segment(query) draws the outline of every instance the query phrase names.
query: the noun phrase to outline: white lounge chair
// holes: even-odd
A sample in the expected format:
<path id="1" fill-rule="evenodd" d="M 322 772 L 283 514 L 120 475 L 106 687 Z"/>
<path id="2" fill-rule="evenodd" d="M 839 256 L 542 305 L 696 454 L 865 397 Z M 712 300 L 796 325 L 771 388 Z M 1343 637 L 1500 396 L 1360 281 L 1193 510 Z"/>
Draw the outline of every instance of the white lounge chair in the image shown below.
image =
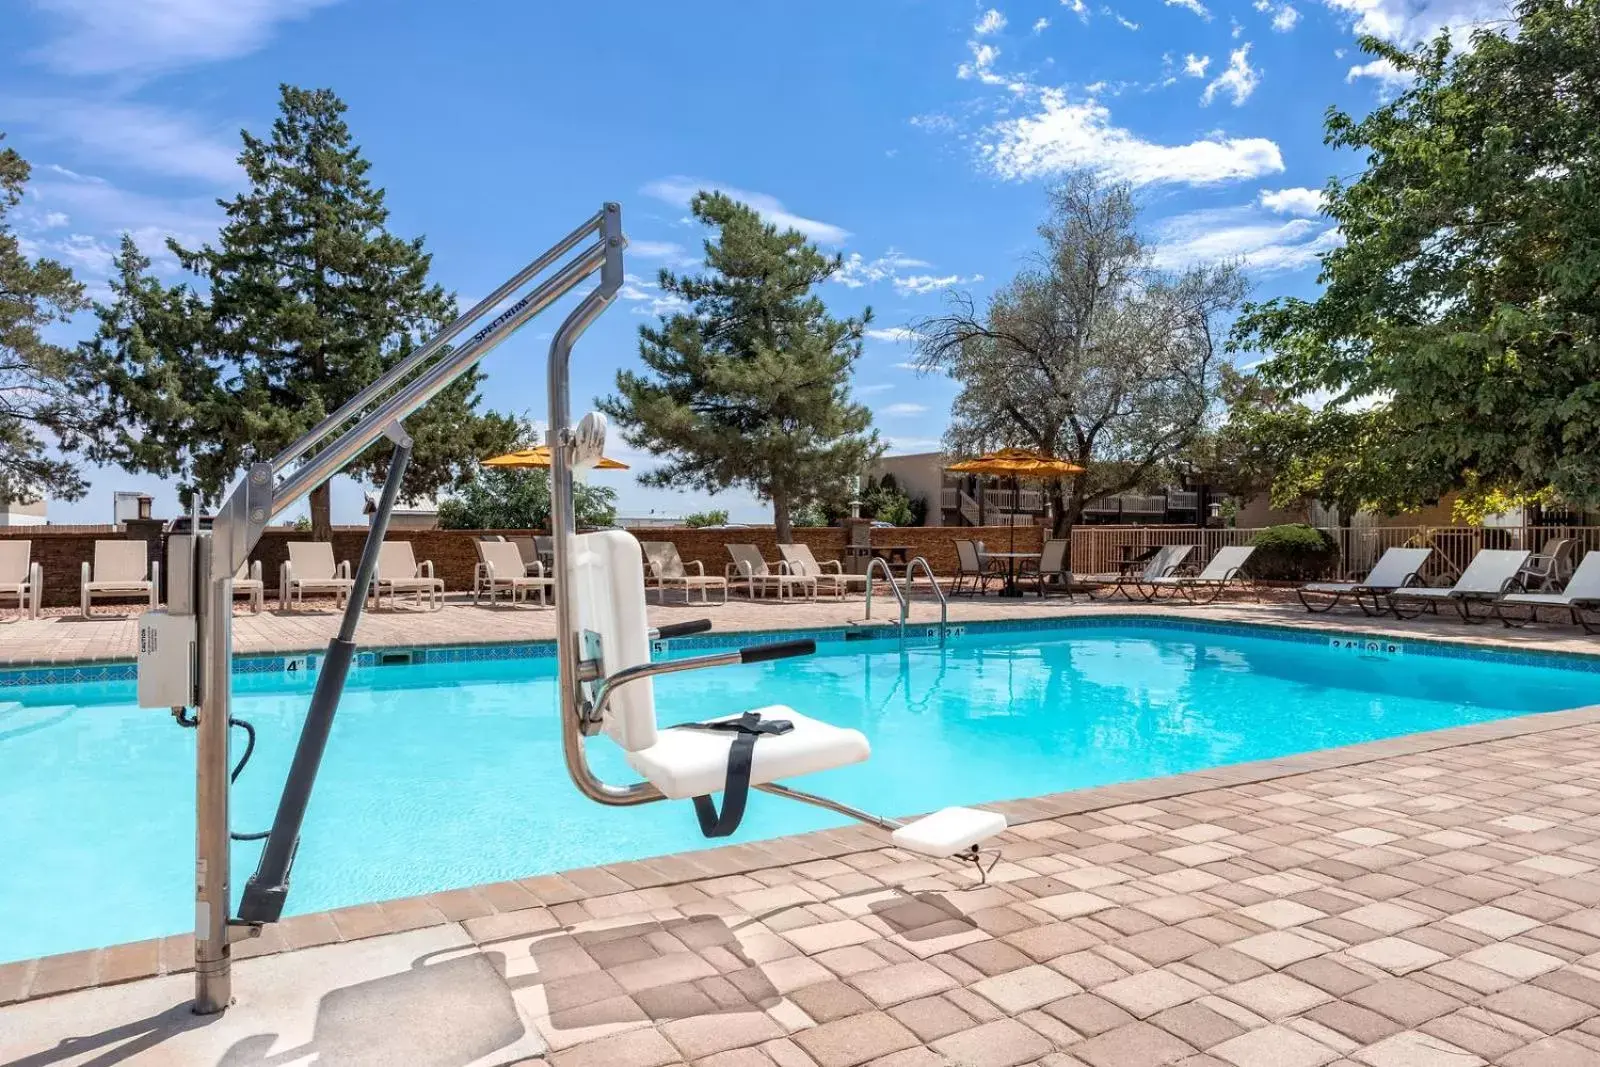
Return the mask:
<path id="1" fill-rule="evenodd" d="M 374 608 L 381 608 L 383 593 L 388 592 L 391 610 L 395 605 L 396 596 L 402 594 L 415 595 L 420 606 L 426 596 L 430 610 L 439 610 L 443 608 L 444 581 L 434 576 L 432 560 L 416 562 L 411 541 L 385 541 L 380 547 L 371 593 Z M 516 553 L 516 547 L 503 542 L 489 544 L 506 544 L 512 553 Z"/>
<path id="2" fill-rule="evenodd" d="M 1135 563 L 1127 566 L 1117 574 L 1102 574 L 1081 576 L 1082 582 L 1091 583 L 1086 590 L 1091 599 L 1110 599 L 1119 592 L 1130 601 L 1135 599 L 1129 588 L 1138 590 L 1140 586 L 1158 579 L 1173 577 L 1186 562 L 1194 547 L 1190 545 L 1168 545 L 1159 547 L 1139 566 Z M 1103 592 L 1096 592 L 1096 588 L 1110 585 L 1109 589 Z"/>
<path id="3" fill-rule="evenodd" d="M 354 584 L 348 560 L 335 563 L 332 542 L 290 542 L 287 546 L 289 557 L 280 567 L 280 610 L 287 610 L 294 606 L 298 595 L 299 610 L 303 610 L 305 593 L 320 594 L 333 594 L 339 607 L 352 593 Z"/>
<path id="4" fill-rule="evenodd" d="M 39 617 L 43 583 L 41 564 L 31 561 L 31 540 L 0 540 L 0 597 L 14 596 L 17 601 L 19 614 L 35 618 Z"/>
<path id="5" fill-rule="evenodd" d="M 674 542 L 641 542 L 641 548 L 644 559 L 646 585 L 654 583 L 658 590 L 661 602 L 665 603 L 666 589 L 677 587 L 682 590 L 685 604 L 689 603 L 691 590 L 700 589 L 702 603 L 709 603 L 709 589 L 721 589 L 723 604 L 728 600 L 728 583 L 727 576 L 705 575 L 703 562 L 696 560 L 685 565 Z"/>
<path id="6" fill-rule="evenodd" d="M 1382 614 L 1384 610 L 1383 597 L 1396 589 L 1421 584 L 1420 573 L 1432 552 L 1432 548 L 1405 548 L 1393 547 L 1388 549 L 1363 579 L 1356 581 L 1306 583 L 1297 591 L 1300 601 L 1310 613 L 1326 613 L 1348 596 L 1367 616 Z"/>
<path id="7" fill-rule="evenodd" d="M 262 565 L 259 561 L 242 563 L 234 575 L 232 585 L 234 596 L 249 595 L 252 613 L 259 614 L 264 608 L 264 584 L 262 578 Z"/>
<path id="8" fill-rule="evenodd" d="M 778 544 L 778 549 L 791 574 L 811 576 L 817 580 L 819 593 L 825 590 L 832 591 L 837 599 L 842 599 L 845 593 L 859 590 L 864 592 L 869 581 L 867 575 L 847 574 L 842 571 L 842 565 L 839 561 L 818 562 L 809 544 L 798 543 L 794 544 Z"/>
<path id="9" fill-rule="evenodd" d="M 513 606 L 521 599 L 525 601 L 529 592 L 537 590 L 541 607 L 548 606 L 548 594 L 553 589 L 554 581 L 543 573 L 543 566 L 536 560 L 529 564 L 516 543 L 501 541 L 492 542 L 480 541 L 475 543 L 479 559 L 475 578 L 474 603 L 479 603 L 486 592 L 492 606 L 501 591 L 508 593 Z"/>
<path id="10" fill-rule="evenodd" d="M 1482 622 L 1486 616 L 1473 616 L 1472 604 L 1490 604 L 1508 593 L 1520 591 L 1518 577 L 1530 554 L 1523 550 L 1483 550 L 1478 552 L 1453 586 L 1449 588 L 1427 587 L 1405 587 L 1394 590 L 1386 596 L 1390 609 L 1399 618 L 1415 618 L 1426 610 L 1437 614 L 1439 603 L 1452 604 L 1465 622 Z"/>
<path id="11" fill-rule="evenodd" d="M 1600 551 L 1591 551 L 1584 556 L 1561 593 L 1535 593 L 1513 592 L 1507 594 L 1494 603 L 1494 612 L 1507 626 L 1519 626 L 1537 620 L 1538 610 L 1545 607 L 1568 610 L 1573 622 L 1590 634 L 1600 633 L 1600 619 L 1590 620 L 1590 614 L 1600 613 Z M 1526 616 L 1511 615 L 1504 610 L 1508 607 L 1526 608 Z"/>
<path id="12" fill-rule="evenodd" d="M 1037 582 L 1039 595 L 1043 598 L 1046 588 L 1057 583 L 1071 601 L 1073 576 L 1067 565 L 1070 542 L 1065 539 L 1050 538 L 1044 544 L 1037 563 L 1027 564 L 1018 577 L 1018 581 L 1031 580 Z"/>
<path id="13" fill-rule="evenodd" d="M 83 617 L 90 618 L 93 600 L 98 596 L 124 598 L 137 596 L 146 598 L 150 609 L 155 609 L 159 601 L 159 563 L 150 562 L 148 544 L 142 540 L 96 540 L 93 563 L 83 562 L 81 571 L 80 608 Z"/>
<path id="14" fill-rule="evenodd" d="M 755 546 L 750 544 L 727 544 L 726 548 L 733 560 L 724 570 L 730 586 L 741 580 L 746 583 L 747 593 L 752 599 L 768 589 L 774 589 L 780 599 L 793 596 L 796 589 L 802 590 L 811 598 L 815 598 L 818 582 L 814 576 L 790 574 L 786 564 L 780 563 L 777 571 L 771 569 Z"/>
<path id="15" fill-rule="evenodd" d="M 1259 600 L 1259 590 L 1243 571 L 1255 550 L 1254 546 L 1227 546 L 1219 549 L 1198 575 L 1190 576 L 1169 575 L 1139 582 L 1137 588 L 1147 601 L 1156 600 L 1164 589 L 1169 597 L 1182 596 L 1191 603 L 1212 603 L 1232 584 L 1248 590 Z"/>

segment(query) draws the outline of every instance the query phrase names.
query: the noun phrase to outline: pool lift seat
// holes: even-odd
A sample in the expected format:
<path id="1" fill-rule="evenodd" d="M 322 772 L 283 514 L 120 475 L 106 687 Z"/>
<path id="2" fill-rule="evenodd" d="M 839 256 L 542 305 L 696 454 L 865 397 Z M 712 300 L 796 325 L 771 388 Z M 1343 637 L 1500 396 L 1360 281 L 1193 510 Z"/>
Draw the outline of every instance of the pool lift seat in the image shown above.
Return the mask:
<path id="1" fill-rule="evenodd" d="M 780 780 L 863 762 L 870 757 L 870 744 L 860 731 L 838 727 L 779 704 L 666 728 L 658 725 L 652 679 L 659 674 L 811 654 L 816 648 L 812 640 L 777 641 L 703 656 L 652 661 L 652 640 L 687 635 L 711 628 L 706 620 L 651 630 L 647 620 L 641 547 L 629 532 L 614 530 L 569 535 L 557 541 L 569 580 L 558 584 L 558 597 L 567 597 L 572 626 L 559 634 L 577 647 L 575 715 L 563 715 L 569 771 L 582 792 L 604 803 L 628 804 L 661 799 L 693 799 L 702 830 L 709 837 L 727 836 L 738 827 L 749 788 L 819 806 L 891 832 L 894 845 L 930 857 L 970 861 L 983 879 L 999 855 L 979 846 L 1007 828 L 1001 813 L 952 806 L 909 823 L 870 814 L 833 800 L 780 784 Z M 601 784 L 588 768 L 581 738 L 602 733 L 617 745 L 644 782 L 621 788 Z M 720 814 L 710 798 L 719 791 L 724 797 Z"/>

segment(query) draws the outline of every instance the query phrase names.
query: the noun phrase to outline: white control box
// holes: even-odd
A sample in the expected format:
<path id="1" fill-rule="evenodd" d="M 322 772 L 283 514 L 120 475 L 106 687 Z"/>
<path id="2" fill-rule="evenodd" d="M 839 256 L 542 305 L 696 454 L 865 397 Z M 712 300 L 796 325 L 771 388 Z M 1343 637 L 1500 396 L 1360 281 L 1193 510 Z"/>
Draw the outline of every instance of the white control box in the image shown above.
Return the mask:
<path id="1" fill-rule="evenodd" d="M 187 707 L 195 704 L 196 662 L 196 621 L 194 615 L 176 615 L 158 611 L 141 614 L 137 629 L 137 702 L 140 707 L 153 708 Z"/>

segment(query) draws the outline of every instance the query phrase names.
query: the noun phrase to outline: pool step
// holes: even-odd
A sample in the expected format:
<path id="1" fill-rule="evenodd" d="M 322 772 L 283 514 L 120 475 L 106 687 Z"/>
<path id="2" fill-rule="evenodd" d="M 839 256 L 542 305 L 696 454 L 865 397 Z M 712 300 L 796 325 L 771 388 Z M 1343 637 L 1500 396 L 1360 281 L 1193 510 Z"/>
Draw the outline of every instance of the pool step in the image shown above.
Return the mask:
<path id="1" fill-rule="evenodd" d="M 895 846 L 933 858 L 945 858 L 972 851 L 983 842 L 1003 832 L 1008 827 L 1004 814 L 963 807 L 948 807 L 896 829 L 891 836 Z"/>

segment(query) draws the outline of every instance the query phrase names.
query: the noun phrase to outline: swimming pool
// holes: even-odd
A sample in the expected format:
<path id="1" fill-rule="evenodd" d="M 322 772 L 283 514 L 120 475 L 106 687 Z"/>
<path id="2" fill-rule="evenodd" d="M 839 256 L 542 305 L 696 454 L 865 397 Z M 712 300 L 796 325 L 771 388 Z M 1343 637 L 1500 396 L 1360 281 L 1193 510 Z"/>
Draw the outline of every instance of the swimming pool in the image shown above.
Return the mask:
<path id="1" fill-rule="evenodd" d="M 1600 674 L 1552 658 L 1550 665 L 1426 654 L 1413 645 L 1372 658 L 1323 638 L 1123 620 L 1054 630 L 976 633 L 902 652 L 892 641 L 826 642 L 813 657 L 667 676 L 656 683 L 663 720 L 680 721 L 777 702 L 866 733 L 875 748 L 871 762 L 801 779 L 806 786 L 886 815 L 1043 794 L 1594 702 Z M 687 803 L 607 810 L 582 799 L 565 778 L 555 717 L 553 659 L 540 658 L 371 668 L 352 673 L 305 827 L 288 914 L 704 847 Z M 0 962 L 188 930 L 192 921 L 193 733 L 176 727 L 167 713 L 134 708 L 132 681 L 14 687 L 0 697 Z M 235 713 L 256 724 L 260 745 L 233 795 L 234 830 L 250 831 L 269 825 L 311 687 L 300 677 L 261 673 L 236 675 Z M 738 842 L 842 823 L 828 813 L 754 793 Z M 614 748 L 590 741 L 593 764 L 611 781 L 629 778 Z M 237 844 L 234 893 L 255 865 L 260 844 Z"/>

